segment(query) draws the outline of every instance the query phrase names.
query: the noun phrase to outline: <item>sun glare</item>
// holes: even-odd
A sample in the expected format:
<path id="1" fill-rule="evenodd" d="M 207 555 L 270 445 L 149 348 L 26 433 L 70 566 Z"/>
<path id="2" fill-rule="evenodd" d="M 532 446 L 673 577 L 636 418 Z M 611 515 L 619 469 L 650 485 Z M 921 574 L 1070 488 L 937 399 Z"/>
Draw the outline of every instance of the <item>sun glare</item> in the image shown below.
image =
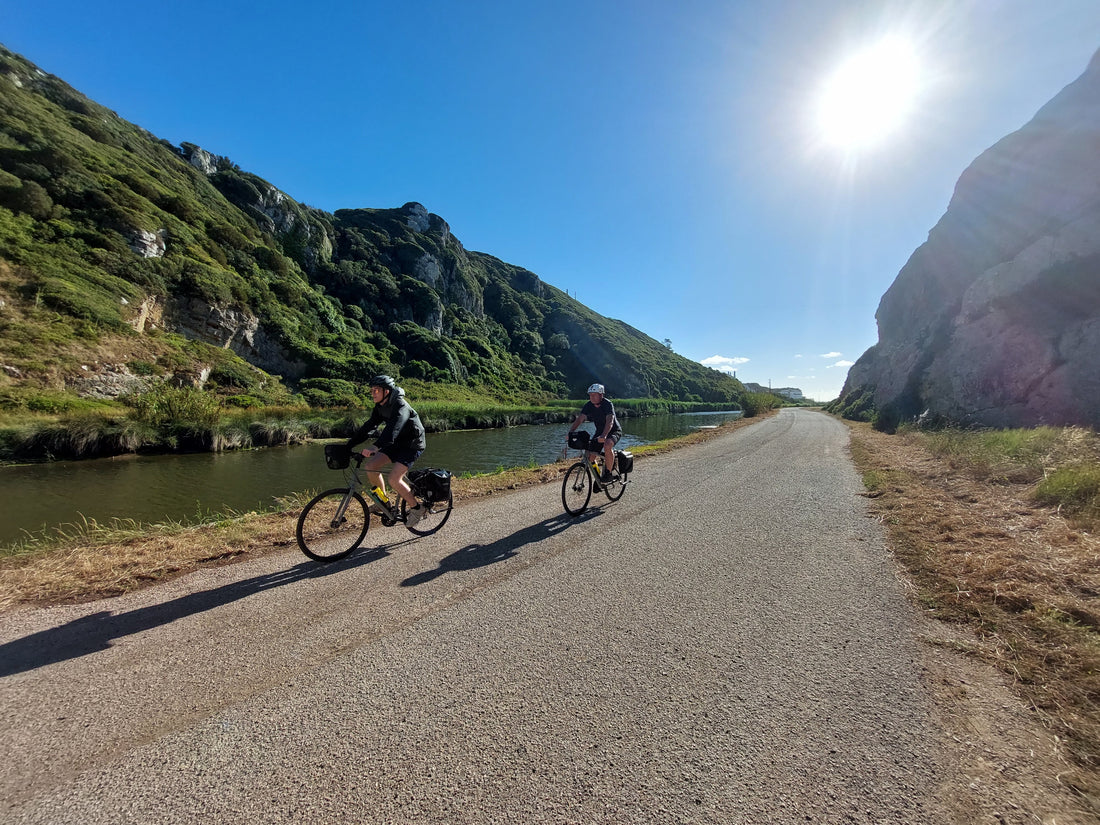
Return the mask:
<path id="1" fill-rule="evenodd" d="M 824 139 L 832 145 L 851 151 L 873 147 L 903 127 L 913 110 L 920 83 L 920 69 L 914 49 L 903 40 L 891 37 L 847 59 L 825 82 L 818 105 L 818 124 Z"/>

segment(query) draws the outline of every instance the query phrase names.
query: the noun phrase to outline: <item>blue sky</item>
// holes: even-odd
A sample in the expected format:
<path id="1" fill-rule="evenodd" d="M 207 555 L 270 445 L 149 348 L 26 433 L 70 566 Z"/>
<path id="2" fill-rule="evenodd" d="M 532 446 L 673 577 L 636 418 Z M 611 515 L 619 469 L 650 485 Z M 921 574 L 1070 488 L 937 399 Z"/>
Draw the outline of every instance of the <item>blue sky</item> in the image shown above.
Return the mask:
<path id="1" fill-rule="evenodd" d="M 292 197 L 317 208 L 396 207 L 414 200 L 445 219 L 464 246 L 527 268 L 602 314 L 623 320 L 694 360 L 734 369 L 743 381 L 798 388 L 819 401 L 838 396 L 849 365 L 878 339 L 874 316 L 880 297 L 945 210 L 959 175 L 978 154 L 1028 121 L 1041 106 L 1081 74 L 1100 43 L 1100 4 L 1093 0 L 753 0 L 627 0 L 350 2 L 266 3 L 0 0 L 0 42 L 161 139 L 193 142 L 269 180 Z M 866 122 L 851 112 L 846 137 L 821 117 L 823 89 L 835 70 L 890 37 L 890 52 L 911 55 L 909 74 L 887 84 Z M 856 74 L 888 82 L 893 72 L 872 64 Z M 895 105 L 901 108 L 888 131 L 882 120 Z"/>

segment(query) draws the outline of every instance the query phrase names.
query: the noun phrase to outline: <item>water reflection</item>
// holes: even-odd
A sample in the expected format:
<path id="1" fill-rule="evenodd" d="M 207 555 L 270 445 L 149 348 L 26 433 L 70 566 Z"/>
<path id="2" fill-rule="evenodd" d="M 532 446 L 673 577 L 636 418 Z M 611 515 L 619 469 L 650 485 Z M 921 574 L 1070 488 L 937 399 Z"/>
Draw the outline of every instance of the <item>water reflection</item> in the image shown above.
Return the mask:
<path id="1" fill-rule="evenodd" d="M 87 519 L 103 524 L 115 519 L 130 519 L 144 524 L 172 520 L 190 522 L 229 510 L 240 512 L 272 508 L 282 496 L 307 490 L 325 489 L 342 484 L 343 473 L 327 470 L 318 444 L 226 453 L 164 456 L 131 456 L 109 459 L 0 468 L 0 496 L 5 503 L 0 518 L 0 544 L 9 544 L 26 535 Z M 561 457 L 568 425 L 556 424 L 429 434 L 429 447 L 418 465 L 446 467 L 456 474 L 494 471 L 498 468 L 550 463 Z M 712 426 L 739 416 L 740 412 L 708 412 L 625 419 L 621 446 L 625 448 L 681 435 L 701 426 Z"/>

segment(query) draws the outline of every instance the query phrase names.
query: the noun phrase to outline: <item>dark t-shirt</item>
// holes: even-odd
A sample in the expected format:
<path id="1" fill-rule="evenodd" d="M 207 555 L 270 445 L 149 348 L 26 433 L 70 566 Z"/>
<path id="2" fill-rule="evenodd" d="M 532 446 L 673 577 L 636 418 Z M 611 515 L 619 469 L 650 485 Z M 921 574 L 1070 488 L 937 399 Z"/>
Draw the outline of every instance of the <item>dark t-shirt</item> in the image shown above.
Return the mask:
<path id="1" fill-rule="evenodd" d="M 590 401 L 585 403 L 580 412 L 585 416 L 587 421 L 592 421 L 595 426 L 595 438 L 603 436 L 608 416 L 614 420 L 608 435 L 620 434 L 622 430 L 616 416 L 612 402 L 605 397 L 598 407 Z"/>

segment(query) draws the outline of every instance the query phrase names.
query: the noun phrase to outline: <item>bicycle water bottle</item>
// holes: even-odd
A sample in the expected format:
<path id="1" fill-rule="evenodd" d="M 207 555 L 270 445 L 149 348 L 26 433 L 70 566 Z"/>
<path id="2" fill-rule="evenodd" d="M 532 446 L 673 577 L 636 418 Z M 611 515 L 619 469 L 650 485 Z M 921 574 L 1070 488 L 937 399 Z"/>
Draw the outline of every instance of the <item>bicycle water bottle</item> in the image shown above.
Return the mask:
<path id="1" fill-rule="evenodd" d="M 372 493 L 383 503 L 388 504 L 388 500 L 384 492 L 380 487 L 377 486 L 372 489 Z"/>

